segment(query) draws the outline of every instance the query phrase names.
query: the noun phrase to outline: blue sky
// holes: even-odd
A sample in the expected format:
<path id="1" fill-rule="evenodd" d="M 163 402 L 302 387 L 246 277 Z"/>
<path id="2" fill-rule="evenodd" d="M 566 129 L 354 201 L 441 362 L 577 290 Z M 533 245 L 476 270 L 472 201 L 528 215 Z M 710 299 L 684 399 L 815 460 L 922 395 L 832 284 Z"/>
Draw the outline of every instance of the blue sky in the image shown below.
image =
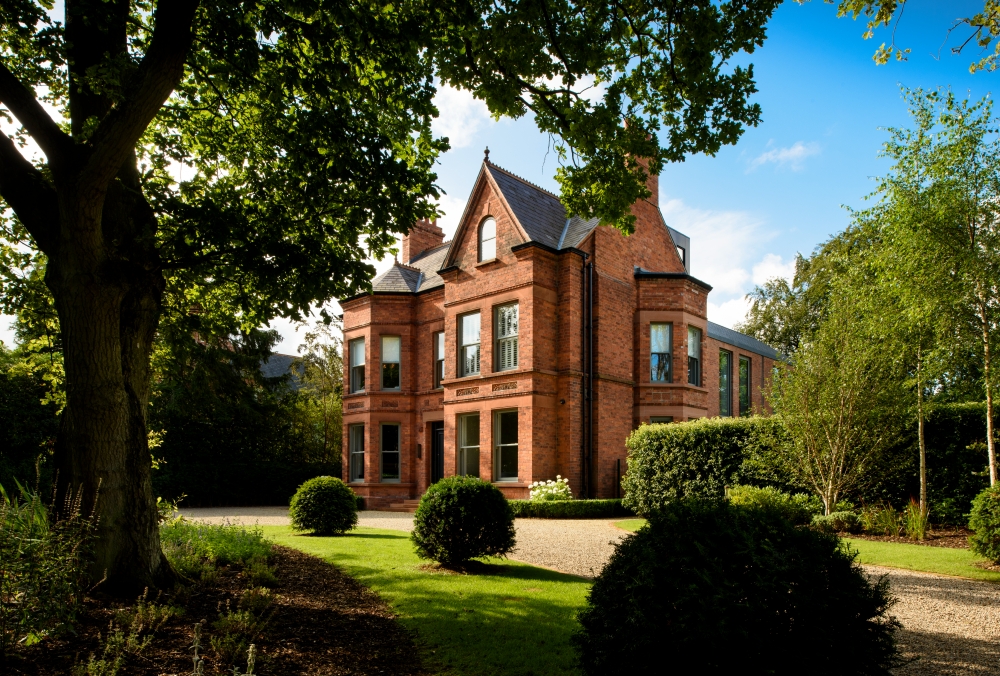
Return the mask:
<path id="1" fill-rule="evenodd" d="M 859 207 L 874 187 L 872 178 L 885 173 L 889 164 L 877 156 L 887 134 L 879 128 L 908 125 L 909 119 L 899 86 L 931 88 L 949 86 L 958 94 L 980 98 L 991 91 L 1000 74 L 968 73 L 978 49 L 952 56 L 949 48 L 964 33 L 957 31 L 948 44 L 943 44 L 955 19 L 982 9 L 982 0 L 941 2 L 910 0 L 896 31 L 895 44 L 912 49 L 908 61 L 876 66 L 871 57 L 878 45 L 891 39 L 888 29 L 880 29 L 872 40 L 863 40 L 864 22 L 836 18 L 836 6 L 816 1 L 800 5 L 790 1 L 780 6 L 769 24 L 766 44 L 752 55 L 741 57 L 741 63 L 753 62 L 759 92 L 754 99 L 763 107 L 763 123 L 745 133 L 736 146 L 724 148 L 716 157 L 697 156 L 665 168 L 660 179 L 660 205 L 668 224 L 692 237 L 692 273 L 715 287 L 710 297 L 709 318 L 729 327 L 745 313 L 744 295 L 756 284 L 776 275 L 790 275 L 795 253 L 806 253 L 849 224 L 844 205 Z M 530 119 L 491 121 L 484 106 L 462 92 L 442 90 L 437 98 L 441 114 L 435 129 L 451 139 L 453 148 L 439 159 L 439 184 L 444 191 L 441 225 L 451 237 L 488 145 L 493 162 L 531 181 L 558 192 L 553 176 L 557 160 Z M 287 321 L 273 324 L 284 336 L 277 350 L 293 354 L 302 338 Z M 0 317 L 0 338 L 11 345 L 11 337 Z M 390 260 L 376 264 L 382 271 Z"/>

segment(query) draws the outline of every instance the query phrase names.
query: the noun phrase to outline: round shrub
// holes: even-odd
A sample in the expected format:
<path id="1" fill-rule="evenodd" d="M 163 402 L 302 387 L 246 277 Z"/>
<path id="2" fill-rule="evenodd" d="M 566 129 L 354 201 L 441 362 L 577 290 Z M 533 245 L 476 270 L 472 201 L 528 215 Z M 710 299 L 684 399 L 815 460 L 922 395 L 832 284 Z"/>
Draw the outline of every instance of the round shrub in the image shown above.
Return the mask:
<path id="1" fill-rule="evenodd" d="M 341 534 L 354 528 L 358 523 L 356 497 L 352 490 L 338 478 L 326 476 L 320 476 L 307 481 L 300 486 L 291 500 L 289 512 L 292 528 L 296 530 L 311 530 L 318 535 L 326 535 Z"/>
<path id="2" fill-rule="evenodd" d="M 841 675 L 845 674 L 886 675 L 899 660 L 893 634 L 900 624 L 886 613 L 892 603 L 886 577 L 872 583 L 835 536 L 795 526 L 773 511 L 737 507 L 724 501 L 684 499 L 670 503 L 634 535 L 622 541 L 590 590 L 587 607 L 579 614 L 581 628 L 574 638 L 584 673 L 597 675 L 687 673 L 681 666 L 667 666 L 680 655 L 697 662 L 701 674 Z"/>
<path id="3" fill-rule="evenodd" d="M 1000 564 L 1000 483 L 981 491 L 973 501 L 969 524 L 969 528 L 975 532 L 969 538 L 969 544 L 971 552 Z"/>
<path id="4" fill-rule="evenodd" d="M 459 566 L 471 559 L 487 556 L 504 556 L 515 547 L 514 513 L 501 491 L 490 483 L 477 478 L 456 476 L 443 479 L 432 485 L 422 498 L 414 516 L 414 529 L 411 536 L 420 557 L 437 561 L 448 566 Z"/>

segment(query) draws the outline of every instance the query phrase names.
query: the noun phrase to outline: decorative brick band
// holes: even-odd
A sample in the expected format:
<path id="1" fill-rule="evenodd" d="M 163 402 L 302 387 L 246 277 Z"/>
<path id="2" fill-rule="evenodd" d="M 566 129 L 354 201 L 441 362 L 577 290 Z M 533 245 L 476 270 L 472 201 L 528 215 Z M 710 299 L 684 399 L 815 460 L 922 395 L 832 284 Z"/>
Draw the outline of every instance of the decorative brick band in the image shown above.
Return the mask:
<path id="1" fill-rule="evenodd" d="M 392 400 L 381 400 L 380 404 L 383 407 L 398 408 L 398 401 Z"/>
<path id="2" fill-rule="evenodd" d="M 492 385 L 492 391 L 495 392 L 502 391 L 513 390 L 517 389 L 518 384 L 515 380 L 514 382 L 501 383 L 497 383 Z"/>
<path id="3" fill-rule="evenodd" d="M 466 396 L 480 393 L 479 392 L 479 387 L 471 387 L 467 388 L 456 389 L 456 396 Z"/>
<path id="4" fill-rule="evenodd" d="M 365 407 L 363 402 L 355 402 L 353 403 L 349 403 L 347 407 L 349 409 L 356 409 Z"/>

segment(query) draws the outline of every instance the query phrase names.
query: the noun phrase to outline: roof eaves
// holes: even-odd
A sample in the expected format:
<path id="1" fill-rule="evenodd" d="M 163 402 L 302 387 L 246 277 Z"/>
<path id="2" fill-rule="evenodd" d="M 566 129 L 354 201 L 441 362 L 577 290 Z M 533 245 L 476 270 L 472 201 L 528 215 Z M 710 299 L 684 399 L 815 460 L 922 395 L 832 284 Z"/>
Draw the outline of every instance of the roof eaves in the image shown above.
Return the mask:
<path id="1" fill-rule="evenodd" d="M 657 272 L 647 271 L 641 268 L 635 268 L 634 277 L 637 279 L 680 279 L 692 282 L 703 288 L 707 291 L 711 291 L 713 287 L 710 285 L 686 273 L 662 272 Z"/>

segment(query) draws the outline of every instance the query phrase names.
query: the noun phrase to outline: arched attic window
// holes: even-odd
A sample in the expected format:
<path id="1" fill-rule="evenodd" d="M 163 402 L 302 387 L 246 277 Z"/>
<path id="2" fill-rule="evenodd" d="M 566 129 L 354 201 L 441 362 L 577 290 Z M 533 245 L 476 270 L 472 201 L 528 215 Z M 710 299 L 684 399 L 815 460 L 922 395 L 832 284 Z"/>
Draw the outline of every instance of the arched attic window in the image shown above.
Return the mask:
<path id="1" fill-rule="evenodd" d="M 479 228 L 479 262 L 493 260 L 496 256 L 496 220 L 492 217 L 487 217 L 481 224 Z"/>

